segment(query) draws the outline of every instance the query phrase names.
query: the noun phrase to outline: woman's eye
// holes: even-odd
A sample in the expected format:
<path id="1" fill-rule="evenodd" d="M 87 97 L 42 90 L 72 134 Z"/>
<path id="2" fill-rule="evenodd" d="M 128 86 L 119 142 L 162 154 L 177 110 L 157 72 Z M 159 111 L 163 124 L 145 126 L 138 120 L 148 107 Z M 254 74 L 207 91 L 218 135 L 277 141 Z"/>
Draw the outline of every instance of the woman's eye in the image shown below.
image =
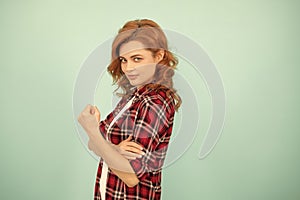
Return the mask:
<path id="1" fill-rule="evenodd" d="M 120 58 L 120 62 L 122 63 L 126 63 L 126 59 L 122 58 Z"/>
<path id="2" fill-rule="evenodd" d="M 142 58 L 136 57 L 132 60 L 134 60 L 136 62 L 140 61 L 141 59 L 142 61 Z"/>

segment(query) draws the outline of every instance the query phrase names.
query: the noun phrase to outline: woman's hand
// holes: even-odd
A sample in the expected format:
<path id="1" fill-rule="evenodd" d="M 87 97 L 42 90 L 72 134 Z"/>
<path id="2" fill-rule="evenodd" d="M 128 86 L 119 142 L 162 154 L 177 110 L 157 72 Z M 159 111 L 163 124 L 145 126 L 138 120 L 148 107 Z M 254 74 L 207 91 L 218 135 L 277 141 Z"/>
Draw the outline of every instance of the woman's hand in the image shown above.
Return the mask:
<path id="1" fill-rule="evenodd" d="M 144 156 L 143 148 L 142 146 L 132 141 L 132 136 L 130 136 L 125 140 L 124 140 L 117 145 L 112 144 L 115 149 L 123 156 L 127 159 L 129 160 L 133 160 L 137 158 L 141 158 L 143 154 Z"/>
<path id="2" fill-rule="evenodd" d="M 83 111 L 82 111 L 78 117 L 78 121 L 85 130 L 91 139 L 92 133 L 96 133 L 100 130 L 99 129 L 100 113 L 97 107 L 91 105 L 87 105 Z"/>

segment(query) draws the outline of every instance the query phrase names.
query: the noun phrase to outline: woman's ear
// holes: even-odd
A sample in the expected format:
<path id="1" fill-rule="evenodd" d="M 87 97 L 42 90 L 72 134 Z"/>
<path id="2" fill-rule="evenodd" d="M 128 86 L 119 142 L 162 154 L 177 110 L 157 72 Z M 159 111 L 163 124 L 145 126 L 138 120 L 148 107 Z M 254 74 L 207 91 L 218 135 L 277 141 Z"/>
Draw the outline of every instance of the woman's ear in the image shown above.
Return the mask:
<path id="1" fill-rule="evenodd" d="M 162 60 L 163 60 L 165 54 L 165 50 L 161 49 L 156 53 L 156 59 L 157 63 L 161 61 Z"/>

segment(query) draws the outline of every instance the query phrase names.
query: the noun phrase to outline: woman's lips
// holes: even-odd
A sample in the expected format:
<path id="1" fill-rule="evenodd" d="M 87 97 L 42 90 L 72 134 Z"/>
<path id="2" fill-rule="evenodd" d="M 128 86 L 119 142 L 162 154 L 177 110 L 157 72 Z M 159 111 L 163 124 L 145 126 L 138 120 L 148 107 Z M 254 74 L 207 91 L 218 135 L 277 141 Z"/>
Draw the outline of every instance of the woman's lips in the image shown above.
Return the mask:
<path id="1" fill-rule="evenodd" d="M 134 80 L 139 76 L 137 75 L 127 75 L 127 76 L 130 80 Z"/>

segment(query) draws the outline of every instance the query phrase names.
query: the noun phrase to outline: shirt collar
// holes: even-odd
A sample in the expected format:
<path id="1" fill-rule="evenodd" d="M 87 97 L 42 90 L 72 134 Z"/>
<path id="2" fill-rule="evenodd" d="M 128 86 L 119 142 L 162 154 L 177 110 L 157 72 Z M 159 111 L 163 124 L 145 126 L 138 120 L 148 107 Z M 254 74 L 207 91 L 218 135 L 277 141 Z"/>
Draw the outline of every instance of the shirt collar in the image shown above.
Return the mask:
<path id="1" fill-rule="evenodd" d="M 144 94 L 147 94 L 150 90 L 151 92 L 151 89 L 146 87 L 149 86 L 151 83 L 148 84 L 146 84 L 139 88 L 136 87 L 133 89 L 134 91 L 132 95 L 133 96 L 134 96 L 136 100 L 141 98 Z"/>

